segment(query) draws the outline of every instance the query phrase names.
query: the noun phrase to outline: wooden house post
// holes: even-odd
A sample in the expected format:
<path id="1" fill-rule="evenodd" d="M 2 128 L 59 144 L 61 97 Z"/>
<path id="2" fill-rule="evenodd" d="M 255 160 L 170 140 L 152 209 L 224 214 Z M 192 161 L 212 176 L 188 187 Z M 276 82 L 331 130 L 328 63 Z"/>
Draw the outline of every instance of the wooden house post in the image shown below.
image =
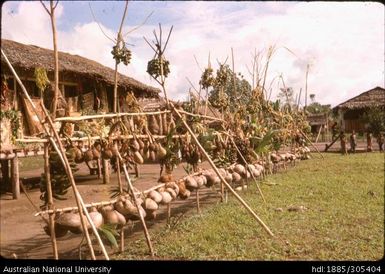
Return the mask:
<path id="1" fill-rule="evenodd" d="M 19 174 L 19 163 L 18 158 L 16 153 L 15 152 L 15 156 L 11 161 L 11 175 L 12 189 L 13 199 L 19 199 L 20 197 L 20 193 Z"/>

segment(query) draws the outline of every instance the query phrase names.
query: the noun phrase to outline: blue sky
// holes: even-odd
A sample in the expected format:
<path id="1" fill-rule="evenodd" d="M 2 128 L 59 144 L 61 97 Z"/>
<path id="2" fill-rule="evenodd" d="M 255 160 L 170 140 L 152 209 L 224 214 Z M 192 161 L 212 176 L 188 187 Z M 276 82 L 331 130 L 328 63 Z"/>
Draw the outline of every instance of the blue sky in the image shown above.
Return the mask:
<path id="1" fill-rule="evenodd" d="M 251 67 L 251 56 L 254 51 L 265 54 L 268 47 L 274 45 L 277 49 L 273 56 L 267 81 L 271 83 L 273 100 L 283 84 L 273 79 L 282 74 L 286 85 L 292 87 L 297 94 L 300 89 L 304 89 L 306 66 L 310 64 L 308 84 L 310 93 L 316 94 L 316 100 L 322 103 L 335 105 L 377 85 L 384 86 L 384 5 L 372 2 L 345 2 L 341 3 L 313 2 L 246 2 L 162 1 L 134 1 L 129 3 L 127 19 L 125 23 L 124 32 L 141 23 L 148 14 L 154 12 L 145 25 L 126 37 L 126 41 L 132 45 L 133 59 L 129 66 L 119 66 L 119 72 L 154 86 L 158 86 L 146 73 L 147 62 L 152 56 L 152 51 L 143 40 L 143 36 L 152 39 L 152 32 L 160 22 L 166 32 L 173 24 L 174 28 L 166 54 L 171 63 L 171 72 L 167 85 L 170 95 L 175 99 L 185 99 L 190 86 L 186 78 L 187 76 L 197 88 L 202 68 L 206 65 L 210 53 L 212 65 L 216 66 L 216 60 L 223 61 L 230 56 L 233 47 L 235 58 L 235 70 L 242 73 L 248 81 L 252 82 L 246 66 Z M 113 43 L 103 35 L 91 15 L 88 1 L 60 1 L 57 10 L 58 41 L 60 50 L 89 58 L 113 68 L 114 62 L 110 53 Z M 38 1 L 25 2 L 16 1 L 5 3 L 2 7 L 2 37 L 23 43 L 36 45 L 47 48 L 52 48 L 52 39 L 49 18 Z M 119 26 L 124 7 L 124 1 L 92 1 L 91 6 L 100 25 L 109 37 L 115 37 Z M 194 55 L 198 61 L 199 67 L 197 66 Z"/>

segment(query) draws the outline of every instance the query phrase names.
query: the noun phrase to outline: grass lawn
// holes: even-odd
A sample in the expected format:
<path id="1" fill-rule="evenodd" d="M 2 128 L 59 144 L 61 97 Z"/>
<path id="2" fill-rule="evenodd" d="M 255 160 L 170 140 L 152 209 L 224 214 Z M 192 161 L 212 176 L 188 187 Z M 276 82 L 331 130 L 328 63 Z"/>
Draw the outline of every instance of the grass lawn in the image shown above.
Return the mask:
<path id="1" fill-rule="evenodd" d="M 37 169 L 41 169 L 41 172 L 43 172 L 44 162 L 43 156 L 36 156 L 32 157 L 20 158 L 20 164 L 19 168 L 21 172 L 23 171 L 27 171 Z"/>
<path id="2" fill-rule="evenodd" d="M 185 218 L 173 229 L 163 228 L 150 232 L 153 239 L 153 244 L 158 258 L 178 260 L 380 260 L 384 255 L 384 155 L 377 152 L 344 156 L 337 154 L 324 154 L 325 160 L 320 159 L 319 155 L 313 154 L 313 159 L 301 162 L 294 168 L 269 176 L 261 187 L 267 201 L 265 205 L 254 188 L 241 194 L 276 236 L 272 239 L 233 196 L 227 204 L 217 204 L 204 208 L 201 216 L 195 215 Z M 124 254 L 117 256 L 113 259 L 148 259 L 148 249 L 143 238 L 130 244 Z M 288 211 L 288 206 L 302 206 L 309 208 L 302 212 Z"/>

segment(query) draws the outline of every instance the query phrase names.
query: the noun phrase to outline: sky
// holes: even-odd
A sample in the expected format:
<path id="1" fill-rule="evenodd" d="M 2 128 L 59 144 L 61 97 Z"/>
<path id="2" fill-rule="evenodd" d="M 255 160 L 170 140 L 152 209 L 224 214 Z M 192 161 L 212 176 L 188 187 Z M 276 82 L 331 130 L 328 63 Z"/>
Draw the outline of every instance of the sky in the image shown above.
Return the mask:
<path id="1" fill-rule="evenodd" d="M 243 74 L 246 80 L 252 83 L 248 69 L 252 66 L 252 57 L 255 52 L 265 53 L 271 45 L 276 48 L 269 66 L 267 84 L 273 81 L 271 99 L 275 99 L 283 83 L 277 76 L 282 75 L 286 87 L 292 87 L 297 95 L 301 89 L 304 95 L 307 64 L 309 68 L 307 84 L 309 94 L 314 94 L 317 102 L 334 106 L 376 86 L 384 87 L 384 22 L 384 6 L 377 2 L 282 2 L 216 1 L 212 2 L 198 1 L 129 1 L 128 11 L 123 30 L 125 40 L 132 52 L 132 60 L 128 66 L 119 65 L 119 72 L 152 86 L 160 87 L 146 72 L 147 63 L 153 56 L 153 52 L 143 39 L 153 40 L 153 30 L 161 23 L 164 34 L 173 26 L 171 37 L 165 53 L 166 59 L 170 61 L 170 74 L 165 85 L 169 96 L 176 100 L 186 99 L 191 86 L 187 78 L 199 89 L 199 81 L 202 71 L 207 66 L 209 54 L 213 68 L 218 68 L 218 63 L 226 61 L 231 67 L 231 49 L 233 49 L 235 71 Z M 114 68 L 114 61 L 110 53 L 116 37 L 122 16 L 125 2 L 121 1 L 60 1 L 56 10 L 59 50 L 73 54 L 77 54 Z M 23 43 L 52 49 L 52 35 L 49 17 L 39 1 L 9 1 L 2 5 L 1 37 Z M 140 24 L 153 12 L 144 25 L 134 31 L 128 32 Z M 95 16 L 92 16 L 90 4 Z"/>

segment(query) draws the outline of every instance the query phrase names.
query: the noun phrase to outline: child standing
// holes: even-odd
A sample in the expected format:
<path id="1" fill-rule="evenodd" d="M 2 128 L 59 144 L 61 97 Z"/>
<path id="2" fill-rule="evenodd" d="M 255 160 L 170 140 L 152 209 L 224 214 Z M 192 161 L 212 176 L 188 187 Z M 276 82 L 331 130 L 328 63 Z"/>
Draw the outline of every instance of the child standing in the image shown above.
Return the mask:
<path id="1" fill-rule="evenodd" d="M 353 130 L 351 135 L 350 138 L 350 142 L 351 152 L 354 153 L 356 152 L 356 135 L 354 130 Z"/>

